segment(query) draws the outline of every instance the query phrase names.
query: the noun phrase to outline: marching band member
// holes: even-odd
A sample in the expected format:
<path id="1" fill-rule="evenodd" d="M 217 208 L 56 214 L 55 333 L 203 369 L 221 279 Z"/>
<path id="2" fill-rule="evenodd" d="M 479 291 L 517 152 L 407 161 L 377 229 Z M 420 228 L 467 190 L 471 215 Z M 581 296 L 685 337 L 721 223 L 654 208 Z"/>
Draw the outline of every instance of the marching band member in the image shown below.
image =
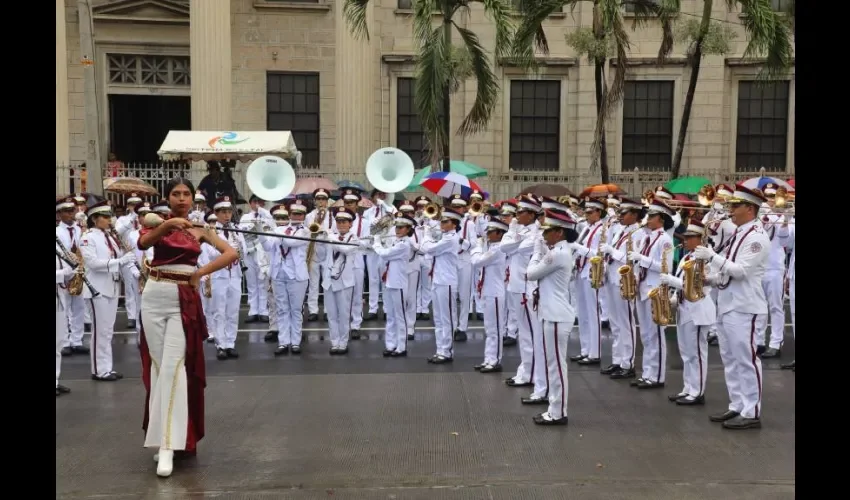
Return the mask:
<path id="1" fill-rule="evenodd" d="M 772 358 L 781 356 L 781 347 L 783 342 L 785 325 L 785 288 L 787 232 L 785 238 L 777 233 L 778 227 L 782 225 L 785 219 L 783 214 L 767 214 L 762 217 L 761 221 L 766 233 L 770 240 L 770 250 L 762 283 L 769 310 L 770 337 L 765 351 L 765 343 L 767 320 L 757 333 L 757 349 L 762 358 Z M 775 183 L 766 183 L 763 192 L 772 207 L 777 188 Z M 778 207 L 770 210 L 779 211 Z"/>
<path id="2" fill-rule="evenodd" d="M 420 265 L 419 284 L 417 292 L 417 309 L 416 319 L 426 320 L 430 320 L 431 291 L 432 287 L 430 272 L 431 266 L 433 262 L 433 257 L 426 255 L 420 253 L 418 260 Z M 424 208 L 432 201 L 426 196 L 420 196 L 415 199 L 417 214 L 417 227 L 418 235 L 421 243 L 425 240 L 428 233 L 434 228 L 438 228 L 440 224 L 439 221 L 426 217 L 423 215 Z"/>
<path id="3" fill-rule="evenodd" d="M 404 293 L 405 321 L 407 340 L 413 340 L 414 336 L 417 317 L 416 313 L 418 302 L 417 292 L 419 287 L 421 265 L 420 260 L 421 252 L 419 248 L 424 238 L 421 226 L 417 222 L 415 216 L 415 203 L 412 201 L 406 201 L 401 203 L 398 210 L 401 214 L 406 215 L 414 221 L 409 233 L 409 242 L 414 251 L 413 255 L 408 262 L 408 285 Z"/>
<path id="4" fill-rule="evenodd" d="M 136 330 L 136 323 L 140 313 L 140 302 L 141 292 L 139 288 L 138 276 L 139 272 L 134 266 L 125 266 L 121 269 L 124 286 L 125 307 L 127 316 L 127 329 Z M 116 220 L 115 229 L 120 238 L 128 242 L 127 248 L 134 250 L 140 226 L 135 208 L 144 201 L 134 192 L 126 200 L 126 213 Z M 136 232 L 132 237 L 130 232 Z"/>
<path id="5" fill-rule="evenodd" d="M 663 202 L 661 198 L 655 198 L 648 207 L 646 227 L 649 231 L 639 249 L 627 254 L 628 259 L 639 265 L 638 294 L 637 309 L 641 340 L 643 346 L 642 367 L 641 377 L 631 382 L 631 385 L 643 389 L 659 388 L 664 387 L 666 378 L 666 342 L 664 333 L 665 327 L 655 324 L 652 317 L 651 301 L 649 297 L 650 291 L 660 284 L 660 274 L 662 269 L 672 270 L 673 254 L 672 238 L 667 233 L 673 227 L 675 211 Z"/>
<path id="6" fill-rule="evenodd" d="M 612 238 L 608 233 L 605 201 L 597 199 L 587 198 L 583 202 L 584 213 L 588 226 L 573 247 L 574 253 L 578 256 L 577 265 L 578 272 L 577 293 L 580 344 L 581 352 L 570 359 L 584 365 L 600 365 L 601 333 L 601 316 L 599 304 L 600 289 L 596 289 L 591 286 L 590 273 L 591 266 L 589 260 L 597 254 L 603 233 L 606 233 L 606 241 Z"/>
<path id="7" fill-rule="evenodd" d="M 508 257 L 508 300 L 515 302 L 514 308 L 517 312 L 518 330 L 518 339 L 521 361 L 514 376 L 505 380 L 506 385 L 513 387 L 533 386 L 532 397 L 522 399 L 530 402 L 543 402 L 548 396 L 548 387 L 544 356 L 542 350 L 542 334 L 531 301 L 535 285 L 526 278 L 526 270 L 532 256 L 535 242 L 541 237 L 538 231 L 536 221 L 537 215 L 541 209 L 540 203 L 530 195 L 522 195 L 517 198 L 516 226 L 514 230 L 503 237 L 499 250 Z"/>
<path id="8" fill-rule="evenodd" d="M 506 316 L 505 325 L 502 333 L 504 346 L 512 346 L 517 344 L 518 326 L 518 308 L 519 302 L 511 299 L 509 291 L 506 291 L 505 301 L 506 305 Z M 503 223 L 507 224 L 509 229 L 506 235 L 511 233 L 517 226 L 515 219 L 517 209 L 516 200 L 512 199 L 501 202 L 500 210 L 500 219 Z M 508 284 L 510 280 L 510 257 L 505 254 L 506 264 L 504 283 Z"/>
<path id="9" fill-rule="evenodd" d="M 673 193 L 666 188 L 662 186 L 658 186 L 654 194 L 655 198 L 659 199 L 664 202 L 670 201 L 674 199 Z M 674 237 L 674 229 L 681 224 L 681 216 L 678 211 L 674 211 L 672 218 L 673 222 L 673 226 L 669 229 L 665 229 L 672 242 Z"/>
<path id="10" fill-rule="evenodd" d="M 629 249 L 639 249 L 643 239 L 638 222 L 645 217 L 645 209 L 640 202 L 625 197 L 620 200 L 620 206 L 618 230 L 614 233 L 610 244 L 606 243 L 599 248 L 606 254 L 606 277 L 608 285 L 604 288 L 608 295 L 609 313 L 609 320 L 612 336 L 612 364 L 601 370 L 601 374 L 607 374 L 613 379 L 633 378 L 636 374 L 634 369 L 636 342 L 636 297 L 630 300 L 623 298 L 619 284 L 621 280 L 619 269 L 628 263 L 627 256 Z M 637 283 L 636 269 L 633 265 L 634 283 Z"/>
<path id="11" fill-rule="evenodd" d="M 355 287 L 355 274 L 352 260 L 357 258 L 359 248 L 354 246 L 335 245 L 326 251 L 322 282 L 324 293 L 324 305 L 328 318 L 329 335 L 331 343 L 330 355 L 346 355 L 348 351 L 349 332 L 351 324 L 352 293 Z M 335 228 L 329 232 L 328 239 L 351 243 L 359 243 L 350 230 L 356 213 L 344 207 L 331 209 L 335 222 Z"/>
<path id="12" fill-rule="evenodd" d="M 271 268 L 270 272 L 278 317 L 278 346 L 274 352 L 275 356 L 279 356 L 290 351 L 294 354 L 300 354 L 301 350 L 303 319 L 303 305 L 308 286 L 309 276 L 306 263 L 307 241 L 264 236 L 262 242 L 265 249 L 271 257 Z M 291 224 L 274 228 L 276 233 L 307 238 L 310 234 L 304 223 L 306 207 L 297 200 L 289 206 Z"/>
<path id="13" fill-rule="evenodd" d="M 383 297 L 386 316 L 385 349 L 383 353 L 384 357 L 402 357 L 408 355 L 406 350 L 407 344 L 406 305 L 405 292 L 408 288 L 408 283 L 410 263 L 417 250 L 411 241 L 410 237 L 415 226 L 415 221 L 410 215 L 398 214 L 395 220 L 395 238 L 390 245 L 378 238 L 373 241 L 374 252 L 381 258 L 382 266 L 386 268 L 382 277 L 384 287 Z"/>
<path id="14" fill-rule="evenodd" d="M 716 252 L 722 252 L 733 238 L 736 230 L 736 226 L 731 220 L 723 204 L 719 201 L 715 201 L 712 206 L 712 209 L 707 212 L 702 221 L 710 231 L 712 236 L 713 247 Z M 734 192 L 734 188 L 726 184 L 718 184 L 715 188 L 716 198 L 723 200 L 730 198 Z M 709 327 L 708 340 L 709 345 L 717 345 L 717 324 L 715 323 Z M 717 287 L 711 287 L 712 299 L 716 305 L 718 291 Z"/>
<path id="15" fill-rule="evenodd" d="M 485 334 L 484 362 L 473 367 L 483 373 L 502 372 L 502 335 L 506 319 L 507 311 L 505 303 L 505 282 L 504 278 L 507 265 L 506 257 L 499 249 L 503 236 L 508 230 L 508 225 L 498 218 L 491 218 L 486 227 L 486 242 L 481 242 L 471 252 L 471 263 L 480 273 L 475 292 L 482 306 Z"/>
<path id="16" fill-rule="evenodd" d="M 428 363 L 441 364 L 453 362 L 453 334 L 455 317 L 453 303 L 456 296 L 455 290 L 458 282 L 458 252 L 460 244 L 457 237 L 457 231 L 463 219 L 462 214 L 450 208 L 443 208 L 438 232 L 434 227 L 427 234 L 427 238 L 420 247 L 421 251 L 428 256 L 433 256 L 433 261 L 429 272 L 433 283 L 432 294 L 436 349 L 435 355 L 428 359 Z"/>
<path id="17" fill-rule="evenodd" d="M 200 284 L 200 298 L 205 317 L 208 335 L 208 341 L 215 342 L 215 334 L 216 330 L 215 323 L 215 315 L 213 305 L 213 297 L 207 297 L 204 292 L 205 288 L 208 287 L 212 290 L 211 274 L 201 277 Z M 213 246 L 206 242 L 201 244 L 201 253 L 198 258 L 198 264 L 199 268 L 208 264 L 214 260 L 217 252 Z M 205 215 L 205 222 L 211 226 L 211 228 L 215 228 L 218 220 L 215 212 L 211 211 Z M 196 200 L 199 193 L 196 193 Z"/>
<path id="18" fill-rule="evenodd" d="M 56 396 L 72 392 L 69 388 L 58 383 L 61 371 L 61 360 L 62 356 L 61 351 L 68 334 L 68 324 L 65 312 L 60 297 L 60 289 L 75 273 L 75 269 L 63 262 L 57 253 L 55 267 L 56 275 L 55 286 L 56 300 L 56 388 Z M 56 248 L 57 252 L 63 253 L 57 243 Z"/>
<path id="19" fill-rule="evenodd" d="M 459 193 L 451 198 L 451 207 L 464 216 L 457 234 L 459 240 L 458 261 L 458 282 L 456 296 L 460 303 L 457 313 L 456 329 L 454 333 L 454 341 L 463 342 L 467 340 L 467 333 L 470 310 L 470 302 L 472 291 L 473 274 L 470 262 L 469 250 L 474 246 L 478 239 L 478 235 L 474 221 L 467 213 L 468 203 Z"/>
<path id="20" fill-rule="evenodd" d="M 683 389 L 667 398 L 679 405 L 704 405 L 704 395 L 708 369 L 708 356 L 707 329 L 716 322 L 716 306 L 711 297 L 710 286 L 703 286 L 703 298 L 694 302 L 687 301 L 684 295 L 684 266 L 693 260 L 693 251 L 700 243 L 707 229 L 699 220 L 691 220 L 686 230 L 682 235 L 684 248 L 688 253 L 679 263 L 675 275 L 667 274 L 660 274 L 660 282 L 673 288 L 677 289 L 674 302 L 678 304 L 677 323 L 677 337 L 680 354 L 683 362 Z M 705 263 L 710 268 L 711 263 Z M 706 268 L 706 274 L 711 274 Z"/>
<path id="21" fill-rule="evenodd" d="M 476 233 L 478 237 L 472 244 L 472 249 L 483 239 L 486 232 L 489 215 L 486 214 L 486 205 L 483 194 L 474 188 L 469 195 L 469 203 L 481 203 L 482 207 L 481 214 L 472 216 L 468 215 L 474 225 Z M 475 289 L 480 279 L 480 269 L 473 271 L 472 277 L 473 285 L 471 288 L 470 307 L 470 314 L 474 314 L 478 320 L 482 320 L 483 306 L 479 303 L 480 299 Z"/>
<path id="22" fill-rule="evenodd" d="M 542 343 L 547 369 L 547 383 L 549 390 L 547 411 L 535 416 L 533 420 L 537 425 L 566 425 L 568 421 L 568 383 L 567 374 L 568 368 L 566 360 L 569 335 L 576 314 L 569 301 L 569 282 L 572 276 L 572 269 L 575 258 L 570 249 L 570 244 L 577 240 L 576 224 L 565 212 L 547 211 L 542 225 L 543 241 L 538 240 L 535 244 L 534 254 L 527 268 L 527 279 L 538 282 L 538 287 L 534 294 L 534 305 L 542 324 Z"/>
<path id="23" fill-rule="evenodd" d="M 80 354 L 89 354 L 89 348 L 82 343 L 86 320 L 86 304 L 82 294 L 75 296 L 70 295 L 63 284 L 59 284 L 59 296 L 67 318 L 67 332 L 61 351 L 62 356 L 69 356 L 75 353 Z M 56 226 L 55 231 L 56 236 L 68 252 L 77 255 L 82 231 L 75 219 L 77 207 L 74 197 L 63 197 L 56 200 L 56 210 L 61 222 Z"/>
<path id="24" fill-rule="evenodd" d="M 197 192 L 194 196 L 194 205 L 193 209 L 189 214 L 189 220 L 193 222 L 197 222 L 202 223 L 208 218 L 207 216 L 206 197 L 201 192 Z"/>
<path id="25" fill-rule="evenodd" d="M 277 309 L 277 301 L 274 296 L 274 291 L 273 280 L 271 272 L 273 268 L 274 257 L 273 252 L 268 250 L 265 245 L 263 240 L 260 241 L 269 258 L 270 262 L 270 283 L 268 291 L 269 323 L 269 328 L 264 337 L 264 341 L 269 342 L 277 342 L 280 329 L 278 320 L 279 316 Z M 283 205 L 274 205 L 270 212 L 276 224 L 275 228 L 288 226 L 290 223 L 289 213 Z"/>
<path id="26" fill-rule="evenodd" d="M 779 234 L 786 238 L 786 247 L 791 252 L 788 267 L 786 280 L 789 296 L 792 330 L 792 334 L 795 339 L 795 273 L 796 254 L 795 235 L 795 226 L 790 226 L 786 215 L 786 219 L 779 229 Z M 790 369 L 795 372 L 795 360 L 792 360 L 791 363 L 781 365 L 781 369 Z"/>
<path id="27" fill-rule="evenodd" d="M 364 304 L 363 297 L 366 267 L 364 250 L 357 250 L 348 257 L 349 265 L 353 265 L 354 279 L 354 288 L 352 292 L 352 299 L 350 309 L 351 322 L 350 327 L 350 338 L 356 340 L 360 338 L 360 329 L 362 324 Z M 350 229 L 352 236 L 358 240 L 370 234 L 368 223 L 358 211 L 358 205 L 362 198 L 360 193 L 357 189 L 348 188 L 343 191 L 342 196 L 344 207 L 355 214 Z"/>
<path id="28" fill-rule="evenodd" d="M 370 250 L 366 255 L 366 266 L 369 283 L 368 287 L 369 299 L 368 313 L 365 318 L 367 320 L 372 320 L 377 318 L 378 307 L 381 293 L 383 289 L 381 278 L 383 271 L 380 264 L 381 260 L 375 253 Z M 369 229 L 380 221 L 385 215 L 393 215 L 396 211 L 394 207 L 385 202 L 386 194 L 376 189 L 373 189 L 370 196 L 373 206 L 365 211 L 363 215 Z M 383 312 L 387 313 L 385 307 Z M 387 231 L 386 235 L 390 235 Z"/>
<path id="29" fill-rule="evenodd" d="M 211 273 L 212 285 L 212 308 L 214 312 L 214 321 L 216 349 L 216 357 L 220 360 L 239 357 L 235 344 L 237 336 L 239 310 L 241 301 L 242 279 L 243 270 L 238 260 Z M 217 226 L 217 231 L 235 252 L 244 259 L 247 254 L 246 244 L 242 234 L 228 230 L 234 227 L 231 219 L 233 215 L 233 206 L 230 196 L 223 196 L 218 198 L 213 206 L 218 221 Z M 209 250 L 209 258 L 213 260 L 218 259 L 221 253 L 217 247 Z"/>
<path id="30" fill-rule="evenodd" d="M 91 355 L 92 379 L 99 381 L 115 381 L 121 379 L 123 375 L 113 370 L 112 340 L 118 304 L 121 267 L 132 266 L 137 260 L 132 252 L 123 253 L 119 244 L 110 234 L 110 225 L 113 212 L 107 201 L 103 201 L 92 206 L 87 213 L 87 224 L 90 230 L 85 232 L 80 239 L 80 249 L 85 267 L 86 277 L 100 294 L 93 298 L 87 286 L 83 291 L 84 297 L 91 301 L 93 326 Z"/>
<path id="31" fill-rule="evenodd" d="M 194 188 L 190 181 L 177 177 L 166 185 L 165 191 L 174 216 L 158 224 L 143 228 L 137 245 L 141 250 L 156 247 L 148 281 L 143 292 L 142 309 L 142 376 L 147 394 L 143 427 L 146 433 L 144 447 L 157 448 L 157 476 L 171 476 L 175 452 L 194 456 L 198 441 L 205 436 L 203 415 L 205 376 L 203 341 L 207 333 L 198 291 L 200 278 L 233 263 L 237 258 L 236 252 L 212 231 L 194 227 L 186 218 L 191 207 Z M 213 244 L 220 253 L 216 260 L 199 269 L 196 267 L 202 241 Z"/>
<path id="32" fill-rule="evenodd" d="M 323 248 L 316 248 L 314 258 L 314 262 L 309 265 L 309 271 L 310 277 L 307 294 L 308 317 L 307 321 L 318 321 L 318 301 L 320 281 L 325 273 L 324 267 L 326 262 L 325 257 L 324 245 L 318 245 Z M 314 204 L 316 208 L 307 214 L 304 224 L 308 227 L 314 223 L 319 224 L 321 233 L 329 234 L 333 227 L 334 222 L 328 205 L 329 197 L 329 192 L 322 188 L 318 188 L 313 193 Z"/>
<path id="33" fill-rule="evenodd" d="M 735 237 L 724 253 L 717 253 L 710 247 L 699 246 L 694 251 L 694 258 L 709 261 L 720 269 L 718 273 L 708 277 L 708 282 L 719 288 L 717 308 L 720 340 L 719 344 L 730 401 L 727 411 L 709 417 L 714 422 L 723 422 L 723 427 L 729 429 L 761 428 L 762 362 L 756 354 L 756 337 L 760 320 L 766 317 L 768 309 L 762 283 L 769 254 L 771 242 L 757 218 L 759 207 L 766 199 L 761 193 L 738 185 L 729 203 L 732 221 L 738 226 Z"/>
<path id="34" fill-rule="evenodd" d="M 263 250 L 257 235 L 240 235 L 245 243 L 245 252 L 242 256 L 243 263 L 246 267 L 245 274 L 249 309 L 246 323 L 263 322 L 268 322 L 268 276 L 268 257 Z M 265 226 L 274 226 L 274 222 L 270 213 L 261 207 L 262 201 L 256 195 L 252 195 L 249 200 L 251 211 L 243 215 L 239 222 L 239 229 L 258 231 L 262 231 Z"/>

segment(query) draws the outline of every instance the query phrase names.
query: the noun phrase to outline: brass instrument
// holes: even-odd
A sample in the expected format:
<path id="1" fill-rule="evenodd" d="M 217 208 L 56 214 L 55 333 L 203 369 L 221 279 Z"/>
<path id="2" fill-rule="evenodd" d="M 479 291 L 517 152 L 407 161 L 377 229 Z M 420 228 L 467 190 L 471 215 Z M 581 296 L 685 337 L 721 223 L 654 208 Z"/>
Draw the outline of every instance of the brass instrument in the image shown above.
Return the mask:
<path id="1" fill-rule="evenodd" d="M 321 223 L 324 222 L 325 212 L 325 208 L 319 208 L 313 223 L 308 226 L 308 230 L 310 233 L 311 240 L 308 245 L 306 260 L 309 272 L 312 268 L 313 261 L 315 257 L 315 242 L 319 235 L 322 231 L 321 227 Z M 315 222 L 317 220 L 320 222 Z"/>
<path id="2" fill-rule="evenodd" d="M 702 206 L 711 206 L 717 196 L 715 188 L 710 184 L 706 184 L 700 188 L 697 195 L 698 201 Z"/>
<path id="3" fill-rule="evenodd" d="M 626 264 L 618 267 L 618 273 L 620 277 L 620 293 L 622 298 L 629 301 L 633 300 L 637 295 L 637 283 L 633 267 L 629 262 L 627 257 Z M 633 251 L 633 246 L 632 235 L 641 228 L 639 228 L 629 233 L 628 234 L 626 242 L 626 256 Z"/>
<path id="4" fill-rule="evenodd" d="M 424 216 L 430 219 L 435 219 L 441 217 L 441 213 L 442 211 L 440 206 L 435 203 L 431 202 L 425 207 L 423 212 Z"/>
<path id="5" fill-rule="evenodd" d="M 698 259 L 692 259 L 683 263 L 682 267 L 683 287 L 683 298 L 690 302 L 697 302 L 705 297 L 703 289 L 705 284 L 706 272 L 705 265 L 706 261 Z M 706 230 L 701 239 L 701 246 L 707 246 L 708 234 L 708 230 Z"/>
<path id="6" fill-rule="evenodd" d="M 644 193 L 641 200 L 642 204 L 647 205 L 651 204 L 655 196 L 655 192 L 652 190 L 648 190 L 644 192 Z"/>
<path id="7" fill-rule="evenodd" d="M 774 197 L 774 207 L 779 208 L 785 207 L 790 204 L 793 208 L 793 201 L 790 201 L 787 189 L 783 186 L 777 187 L 776 193 Z"/>
<path id="8" fill-rule="evenodd" d="M 471 217 L 476 217 L 482 215 L 484 212 L 484 203 L 476 201 L 471 204 L 469 208 L 468 213 Z"/>
<path id="9" fill-rule="evenodd" d="M 596 255 L 590 258 L 589 262 L 591 266 L 590 273 L 591 287 L 595 289 L 601 288 L 603 284 L 604 274 L 604 255 L 600 248 L 606 243 L 607 231 L 610 220 L 604 223 L 602 229 L 598 245 L 599 250 Z"/>
<path id="10" fill-rule="evenodd" d="M 670 324 L 672 320 L 672 305 L 670 300 L 669 287 L 663 284 L 660 284 L 649 292 L 648 296 L 651 302 L 651 314 L 653 322 L 660 326 L 666 326 Z M 667 258 L 673 246 L 663 249 L 661 257 L 661 274 L 667 274 L 669 271 L 667 263 Z"/>
<path id="11" fill-rule="evenodd" d="M 82 293 L 83 285 L 88 284 L 84 274 L 83 258 L 78 247 L 75 253 L 69 252 L 57 235 L 56 242 L 62 252 L 62 258 L 70 265 L 75 265 L 75 274 L 68 283 L 65 290 L 72 296 L 78 296 Z M 96 295 L 91 287 L 94 296 Z"/>

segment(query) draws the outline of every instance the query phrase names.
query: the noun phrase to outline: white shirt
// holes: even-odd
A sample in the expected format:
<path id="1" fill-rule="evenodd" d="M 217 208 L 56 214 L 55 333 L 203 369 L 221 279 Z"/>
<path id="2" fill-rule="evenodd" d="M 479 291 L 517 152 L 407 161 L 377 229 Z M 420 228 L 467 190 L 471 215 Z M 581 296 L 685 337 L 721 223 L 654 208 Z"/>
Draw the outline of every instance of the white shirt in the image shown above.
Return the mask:
<path id="1" fill-rule="evenodd" d="M 638 222 L 626 227 L 618 223 L 619 230 L 614 235 L 610 244 L 612 251 L 608 254 L 610 258 L 607 267 L 609 282 L 614 282 L 618 287 L 620 282 L 619 273 L 619 268 L 627 263 L 628 250 L 640 252 L 645 233 L 641 231 Z M 638 266 L 631 265 L 636 278 Z M 628 242 L 631 238 L 631 249 Z"/>
<path id="2" fill-rule="evenodd" d="M 770 241 L 763 228 L 755 219 L 738 227 L 733 242 L 722 255 L 729 261 L 719 267 L 720 279 L 717 303 L 719 316 L 731 311 L 752 314 L 766 314 L 768 309 L 762 282 L 764 276 L 766 263 L 770 253 Z"/>
<path id="3" fill-rule="evenodd" d="M 647 300 L 649 292 L 660 284 L 660 273 L 665 270 L 669 275 L 673 270 L 673 248 L 672 239 L 663 228 L 659 228 L 650 232 L 644 239 L 640 253 L 649 258 L 649 263 L 641 262 L 638 265 L 640 268 L 638 276 L 639 280 L 639 291 L 641 300 Z M 662 259 L 666 249 L 666 263 L 662 267 Z"/>
<path id="4" fill-rule="evenodd" d="M 306 260 L 308 241 L 268 236 L 262 236 L 263 249 L 270 255 L 271 262 L 270 269 L 270 276 L 274 279 L 281 281 L 308 281 L 309 275 Z M 296 221 L 289 225 L 275 227 L 274 232 L 280 234 L 309 238 L 310 234 L 306 227 Z"/>
<path id="5" fill-rule="evenodd" d="M 568 336 L 575 318 L 575 311 L 571 305 L 569 287 L 575 258 L 566 241 L 560 241 L 549 251 L 545 245 L 540 245 L 544 251 L 533 256 L 527 270 L 529 280 L 536 280 L 538 284 L 538 295 L 537 314 L 541 320 L 553 322 L 568 322 L 567 327 L 563 333 Z"/>
<path id="6" fill-rule="evenodd" d="M 222 223 L 216 223 L 216 230 L 219 237 L 223 239 L 233 248 L 244 257 L 247 253 L 244 239 L 241 233 L 230 231 L 225 235 L 224 228 Z M 214 279 L 237 279 L 241 280 L 242 275 L 241 262 L 237 261 L 224 268 L 212 273 L 211 277 Z M 205 262 L 210 262 L 222 254 L 213 246 L 208 244 L 202 247 L 202 250 L 205 254 Z"/>
<path id="7" fill-rule="evenodd" d="M 590 279 L 590 266 L 587 261 L 597 254 L 603 231 L 606 235 L 606 242 L 609 236 L 604 225 L 607 219 L 600 219 L 600 220 L 588 226 L 577 241 L 575 246 L 575 250 L 578 255 L 577 263 L 581 279 Z"/>
<path id="8" fill-rule="evenodd" d="M 498 249 L 509 258 L 508 267 L 508 291 L 512 293 L 531 293 L 535 287 L 529 288 L 526 277 L 527 268 L 533 253 L 536 239 L 540 237 L 537 225 L 533 223 L 526 226 L 518 224 L 513 232 L 509 231 L 503 238 Z"/>
<path id="9" fill-rule="evenodd" d="M 499 249 L 501 242 L 490 243 L 485 242 L 475 247 L 471 252 L 471 263 L 476 270 L 481 269 L 481 274 L 474 286 L 473 293 L 479 297 L 500 298 L 504 298 L 505 294 L 505 277 L 507 264 L 507 260 L 505 256 Z"/>
<path id="10" fill-rule="evenodd" d="M 119 296 L 119 286 L 121 266 L 119 259 L 123 254 L 120 245 L 109 235 L 103 230 L 93 229 L 84 233 L 80 240 L 80 249 L 84 264 L 86 277 L 103 298 L 113 298 Z M 84 298 L 92 298 L 89 288 L 84 286 L 83 291 Z"/>
<path id="11" fill-rule="evenodd" d="M 60 240 L 68 252 L 73 253 L 75 249 L 79 246 L 82 231 L 76 223 L 72 222 L 68 224 L 61 222 L 55 229 L 56 235 Z"/>
<path id="12" fill-rule="evenodd" d="M 457 286 L 458 282 L 458 253 L 459 245 L 455 230 L 442 233 L 441 239 L 433 242 L 430 238 L 423 242 L 420 248 L 423 253 L 434 256 L 434 260 L 431 269 L 433 273 L 432 282 L 436 285 Z"/>
<path id="13" fill-rule="evenodd" d="M 374 250 L 381 259 L 382 263 L 387 265 L 384 276 L 386 277 L 384 283 L 386 288 L 406 290 L 408 285 L 408 275 L 409 263 L 415 251 L 408 236 L 399 239 L 395 239 L 391 247 L 374 246 Z"/>
<path id="14" fill-rule="evenodd" d="M 784 275 L 786 264 L 786 248 L 788 241 L 788 233 L 779 231 L 779 227 L 784 220 L 782 216 L 773 214 L 764 216 L 768 221 L 761 220 L 765 233 L 771 241 L 769 256 L 766 265 L 766 272 L 780 273 Z"/>
<path id="15" fill-rule="evenodd" d="M 322 281 L 323 289 L 337 292 L 355 286 L 354 261 L 358 258 L 362 259 L 358 252 L 360 248 L 356 246 L 323 244 L 316 243 L 327 247 L 325 260 L 323 267 L 323 277 Z M 350 232 L 343 236 L 336 231 L 332 231 L 328 236 L 328 240 L 358 243 L 357 238 Z"/>
<path id="16" fill-rule="evenodd" d="M 470 218 L 467 215 L 461 223 L 457 236 L 459 242 L 458 261 L 458 266 L 468 266 L 470 262 L 470 255 L 469 251 L 474 247 L 478 239 L 478 234 L 475 222 Z"/>

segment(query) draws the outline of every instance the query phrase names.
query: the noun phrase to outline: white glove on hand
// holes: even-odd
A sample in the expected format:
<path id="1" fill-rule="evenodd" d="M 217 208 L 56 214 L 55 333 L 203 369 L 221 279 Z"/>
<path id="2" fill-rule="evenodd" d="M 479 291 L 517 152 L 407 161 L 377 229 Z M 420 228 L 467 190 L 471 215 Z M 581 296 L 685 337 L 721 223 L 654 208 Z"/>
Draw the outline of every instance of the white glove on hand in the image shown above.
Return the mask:
<path id="1" fill-rule="evenodd" d="M 712 248 L 703 246 L 699 246 L 693 251 L 693 255 L 695 259 L 705 260 L 707 261 L 712 259 L 716 254 Z"/>
<path id="2" fill-rule="evenodd" d="M 671 277 L 669 274 L 663 273 L 665 274 L 660 274 L 660 283 L 664 285 L 671 285 L 672 282 Z"/>
<path id="3" fill-rule="evenodd" d="M 644 256 L 637 252 L 633 251 L 627 253 L 627 259 L 631 261 L 638 262 L 642 261 L 642 260 Z"/>
<path id="4" fill-rule="evenodd" d="M 63 274 L 65 278 L 66 279 L 70 278 L 76 273 L 75 269 L 74 269 L 70 267 L 64 267 L 63 270 Z"/>
<path id="5" fill-rule="evenodd" d="M 711 273 L 713 274 L 708 274 L 705 279 L 705 283 L 712 286 L 717 285 L 719 282 L 720 274 L 718 273 Z"/>
<path id="6" fill-rule="evenodd" d="M 134 279 L 138 279 L 140 276 L 140 271 L 136 267 L 132 267 L 131 270 L 131 274 Z"/>
<path id="7" fill-rule="evenodd" d="M 134 253 L 130 252 L 125 254 L 121 257 L 119 259 L 120 264 L 124 265 L 125 264 L 136 262 L 136 257 Z"/>
<path id="8" fill-rule="evenodd" d="M 676 308 L 678 305 L 678 294 L 674 293 L 670 295 L 670 300 L 671 308 Z"/>
<path id="9" fill-rule="evenodd" d="M 614 248 L 610 245 L 606 243 L 600 246 L 600 250 L 604 253 L 609 255 L 613 252 Z"/>

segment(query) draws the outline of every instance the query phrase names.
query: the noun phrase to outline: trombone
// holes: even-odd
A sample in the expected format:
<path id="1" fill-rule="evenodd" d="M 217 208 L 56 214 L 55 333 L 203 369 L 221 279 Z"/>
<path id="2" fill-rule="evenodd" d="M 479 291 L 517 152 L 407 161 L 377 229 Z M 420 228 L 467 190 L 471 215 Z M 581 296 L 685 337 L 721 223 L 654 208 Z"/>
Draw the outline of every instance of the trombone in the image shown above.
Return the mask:
<path id="1" fill-rule="evenodd" d="M 437 219 L 441 217 L 442 208 L 434 202 L 430 202 L 424 209 L 423 212 L 424 216 L 430 219 Z"/>

